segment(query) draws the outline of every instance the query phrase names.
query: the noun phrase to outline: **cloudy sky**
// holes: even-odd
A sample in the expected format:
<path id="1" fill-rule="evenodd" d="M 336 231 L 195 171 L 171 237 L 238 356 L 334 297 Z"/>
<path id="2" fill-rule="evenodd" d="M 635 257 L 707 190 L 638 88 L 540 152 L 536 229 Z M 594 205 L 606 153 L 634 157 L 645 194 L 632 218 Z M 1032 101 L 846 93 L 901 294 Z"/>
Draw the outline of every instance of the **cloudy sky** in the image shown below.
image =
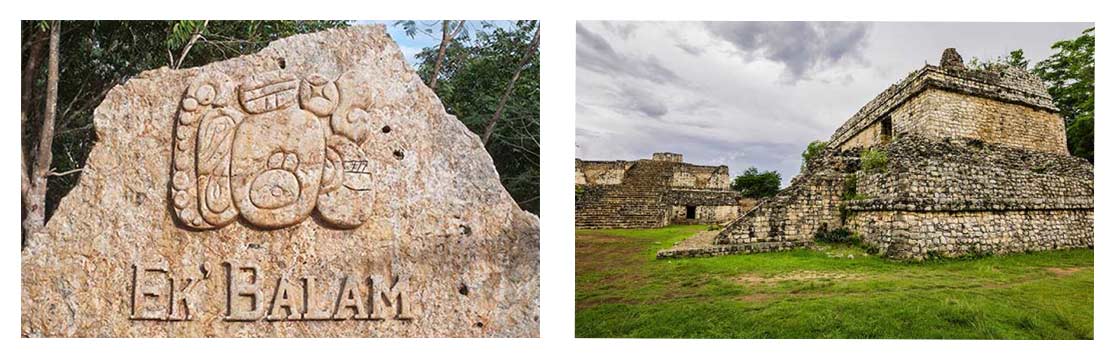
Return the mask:
<path id="1" fill-rule="evenodd" d="M 612 22 L 577 22 L 576 133 L 576 156 L 585 160 L 640 159 L 661 151 L 684 153 L 686 162 L 711 165 L 727 164 L 735 177 L 750 166 L 781 172 L 784 187 L 799 170 L 801 150 L 812 140 L 827 140 L 834 130 L 874 96 L 915 69 L 938 62 L 944 48 L 955 47 L 965 60 L 1004 57 L 1012 50 L 1022 48 L 1032 64 L 1051 55 L 1050 45 L 1059 40 L 1074 38 L 1092 23 L 893 23 L 767 22 Z"/>

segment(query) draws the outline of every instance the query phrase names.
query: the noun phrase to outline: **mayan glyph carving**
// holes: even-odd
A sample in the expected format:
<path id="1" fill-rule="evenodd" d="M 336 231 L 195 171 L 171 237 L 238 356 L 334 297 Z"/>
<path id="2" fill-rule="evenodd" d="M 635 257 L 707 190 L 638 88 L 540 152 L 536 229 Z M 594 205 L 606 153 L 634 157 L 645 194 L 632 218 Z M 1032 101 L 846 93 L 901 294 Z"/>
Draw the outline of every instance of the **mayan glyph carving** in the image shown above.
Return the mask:
<path id="1" fill-rule="evenodd" d="M 327 140 L 326 156 L 332 169 L 318 198 L 318 212 L 325 221 L 335 226 L 345 228 L 358 226 L 367 220 L 375 194 L 372 187 L 373 174 L 380 173 L 388 165 L 379 159 L 385 157 L 370 157 L 364 149 L 388 153 L 388 148 L 369 143 L 373 119 L 368 110 L 372 104 L 372 95 L 365 89 L 359 87 L 354 73 L 345 73 L 336 80 L 336 88 L 345 89 L 339 96 L 336 107 L 330 118 L 330 127 L 333 133 Z"/>
<path id="2" fill-rule="evenodd" d="M 303 222 L 316 209 L 322 220 L 338 228 L 355 228 L 367 221 L 374 196 L 374 174 L 392 164 L 383 161 L 391 156 L 368 157 L 368 150 L 388 151 L 386 147 L 369 145 L 375 119 L 369 110 L 373 102 L 370 92 L 360 86 L 351 72 L 334 79 L 315 73 L 300 79 L 292 73 L 281 70 L 251 75 L 239 83 L 220 73 L 206 73 L 195 78 L 181 100 L 175 142 L 171 196 L 176 216 L 185 227 L 201 230 L 220 228 L 240 219 L 261 228 L 280 228 Z"/>

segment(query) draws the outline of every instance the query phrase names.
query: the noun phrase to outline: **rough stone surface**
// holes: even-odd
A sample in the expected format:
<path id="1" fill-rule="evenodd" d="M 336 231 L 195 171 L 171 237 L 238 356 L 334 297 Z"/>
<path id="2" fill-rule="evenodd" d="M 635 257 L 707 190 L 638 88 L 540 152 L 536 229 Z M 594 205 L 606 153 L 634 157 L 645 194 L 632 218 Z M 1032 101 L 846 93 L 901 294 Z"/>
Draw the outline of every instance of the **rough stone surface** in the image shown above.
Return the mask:
<path id="1" fill-rule="evenodd" d="M 858 160 L 854 158 L 851 152 L 843 152 L 827 148 L 823 154 L 810 160 L 801 174 L 793 178 L 790 185 L 772 197 L 762 200 L 754 207 L 727 225 L 714 242 L 719 245 L 731 245 L 759 243 L 779 243 L 784 247 L 801 246 L 811 246 L 813 235 L 818 231 L 826 231 L 840 226 L 840 213 L 838 208 L 844 192 L 845 173 L 858 166 Z"/>
<path id="2" fill-rule="evenodd" d="M 576 226 L 580 228 L 651 228 L 674 224 L 722 223 L 735 218 L 750 203 L 736 192 L 729 189 L 730 183 L 728 168 L 724 166 L 707 166 L 684 163 L 682 154 L 670 153 L 654 153 L 652 158 L 633 161 L 592 161 L 576 160 Z"/>
<path id="3" fill-rule="evenodd" d="M 834 132 L 828 145 L 847 149 L 872 146 L 889 140 L 890 136 L 915 135 L 938 137 L 969 137 L 992 143 L 1003 143 L 1012 146 L 1067 154 L 1066 142 L 1062 141 L 1064 129 L 1051 98 L 1040 79 L 1025 70 L 1012 67 L 991 70 L 969 69 L 942 64 L 942 66 L 926 65 L 885 90 L 869 102 Z M 945 52 L 942 61 L 947 62 L 949 57 Z M 1025 132 L 1039 134 L 1032 137 Z M 888 130 L 884 125 L 887 121 L 890 125 Z"/>
<path id="4" fill-rule="evenodd" d="M 1093 247 L 1094 169 L 1088 161 L 1068 155 L 1063 124 L 1042 84 L 1035 76 L 1016 68 L 985 70 L 963 68 L 960 56 L 951 48 L 942 56 L 941 67 L 927 65 L 877 96 L 835 132 L 823 153 L 807 162 L 805 170 L 778 194 L 757 204 L 723 229 L 711 244 L 703 247 L 669 249 L 658 253 L 659 258 L 716 255 L 779 250 L 810 245 L 817 233 L 842 228 L 860 235 L 863 244 L 889 258 L 920 260 L 935 257 L 950 257 L 1070 248 Z M 866 150 L 881 165 L 864 170 Z"/>
<path id="5" fill-rule="evenodd" d="M 147 71 L 112 90 L 93 115 L 98 139 L 78 186 L 64 199 L 43 233 L 31 237 L 22 253 L 22 336 L 143 337 L 301 336 L 305 337 L 504 336 L 539 336 L 538 218 L 519 209 L 500 183 L 497 172 L 478 138 L 450 114 L 408 65 L 382 26 L 357 27 L 282 38 L 258 53 L 191 69 Z"/>
<path id="6" fill-rule="evenodd" d="M 1093 167 L 1084 159 L 1053 153 L 1028 150 L 1002 145 L 987 144 L 971 139 L 940 141 L 918 137 L 906 137 L 890 143 L 882 150 L 889 154 L 884 171 L 871 173 L 860 170 L 851 176 L 856 179 L 856 199 L 844 201 L 845 227 L 862 235 L 863 242 L 880 250 L 886 257 L 916 259 L 1088 247 L 1093 246 L 1093 200 L 1094 182 Z"/>

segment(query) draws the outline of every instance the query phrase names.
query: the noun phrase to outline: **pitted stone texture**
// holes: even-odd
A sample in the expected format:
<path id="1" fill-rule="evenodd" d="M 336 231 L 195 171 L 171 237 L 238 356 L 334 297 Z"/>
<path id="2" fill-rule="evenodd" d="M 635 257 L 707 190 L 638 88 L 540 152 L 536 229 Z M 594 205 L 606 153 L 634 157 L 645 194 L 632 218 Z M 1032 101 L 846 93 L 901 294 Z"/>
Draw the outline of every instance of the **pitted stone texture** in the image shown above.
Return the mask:
<path id="1" fill-rule="evenodd" d="M 283 227 L 295 224 L 307 218 L 316 204 L 325 158 L 325 144 L 323 124 L 311 112 L 295 108 L 282 111 L 276 111 L 256 116 L 244 121 L 237 130 L 233 146 L 232 171 L 233 198 L 245 219 L 258 226 L 269 228 Z"/>
<path id="2" fill-rule="evenodd" d="M 538 218 L 520 210 L 499 182 L 495 168 L 478 138 L 450 114 L 407 64 L 400 51 L 381 26 L 329 31 L 280 39 L 258 53 L 187 70 L 149 70 L 112 90 L 93 116 L 99 140 L 90 155 L 79 185 L 64 199 L 43 233 L 31 237 L 22 253 L 21 333 L 25 336 L 154 337 L 297 336 L 329 337 L 400 336 L 538 336 Z M 197 132 L 197 127 L 177 128 L 176 118 L 189 84 L 202 74 L 221 73 L 241 84 L 254 76 L 280 70 L 302 80 L 316 73 L 329 80 L 353 72 L 374 101 L 366 105 L 371 130 L 360 149 L 369 160 L 384 164 L 371 175 L 376 196 L 363 204 L 367 222 L 353 229 L 337 229 L 315 216 L 282 229 L 263 230 L 241 219 L 219 229 L 192 230 L 174 220 L 177 183 L 176 131 Z M 408 276 L 414 320 L 275 321 L 225 322 L 224 261 L 257 262 L 268 302 L 281 278 L 317 277 L 325 297 L 336 296 L 341 278 Z M 132 264 L 161 261 L 176 276 L 197 277 L 197 304 L 189 321 L 130 320 Z M 301 110 L 297 90 L 284 88 L 273 99 L 248 97 L 252 108 L 268 115 Z M 325 177 L 325 149 L 317 160 L 296 152 L 297 169 L 317 163 Z M 241 95 L 218 87 L 213 101 L 242 101 Z M 295 160 L 284 154 L 273 159 L 279 169 L 288 169 Z M 207 89 L 188 105 L 199 110 L 210 96 Z M 193 154 L 183 159 L 187 176 L 195 176 Z M 341 183 L 361 187 L 361 179 L 343 179 Z M 181 188 L 196 200 L 197 189 Z M 271 152 L 259 164 L 271 166 Z M 327 131 L 329 118 L 317 118 Z"/>
<path id="3" fill-rule="evenodd" d="M 946 48 L 941 57 L 940 63 L 940 67 L 947 68 L 951 68 L 964 69 L 965 65 L 963 59 L 960 55 L 955 48 Z"/>
<path id="4" fill-rule="evenodd" d="M 958 54 L 951 58 L 946 51 L 941 66 L 927 65 L 911 73 L 903 80 L 889 87 L 865 105 L 841 126 L 830 138 L 829 145 L 846 149 L 871 146 L 882 143 L 891 136 L 882 134 L 882 123 L 889 121 L 892 125 L 893 136 L 912 135 L 943 137 L 965 137 L 1022 148 L 1064 154 L 1068 153 L 1063 138 L 1064 128 L 1050 94 L 1038 77 L 1020 68 L 1006 67 L 987 70 L 948 65 L 960 60 Z"/>

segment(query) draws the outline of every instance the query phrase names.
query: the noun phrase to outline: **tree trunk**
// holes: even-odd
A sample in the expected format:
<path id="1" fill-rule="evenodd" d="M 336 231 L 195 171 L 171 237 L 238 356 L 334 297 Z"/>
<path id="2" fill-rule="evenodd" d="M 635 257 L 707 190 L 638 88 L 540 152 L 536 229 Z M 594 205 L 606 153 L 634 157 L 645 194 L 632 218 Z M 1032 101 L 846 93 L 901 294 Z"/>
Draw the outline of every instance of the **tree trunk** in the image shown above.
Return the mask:
<path id="1" fill-rule="evenodd" d="M 42 51 L 46 42 L 46 37 L 48 33 L 43 31 L 37 31 L 29 38 L 28 57 L 21 74 L 21 112 L 28 112 L 31 105 L 32 93 L 32 88 L 34 84 L 35 75 L 37 74 L 42 57 Z"/>
<path id="2" fill-rule="evenodd" d="M 540 25 L 536 31 L 527 51 L 523 56 L 518 65 L 516 70 L 506 88 L 499 102 L 495 113 L 486 125 L 482 136 L 482 140 L 485 145 L 488 143 L 495 127 L 496 123 L 500 120 L 503 110 L 516 82 L 525 66 L 538 47 L 540 40 Z"/>
<path id="3" fill-rule="evenodd" d="M 47 180 L 52 162 L 52 146 L 54 135 L 54 125 L 58 93 L 59 63 L 60 21 L 53 21 L 51 25 L 49 45 L 49 52 L 46 89 L 46 96 L 43 122 L 33 160 L 33 165 L 30 171 L 29 180 L 30 186 L 24 199 L 24 207 L 26 214 L 23 224 L 25 238 L 41 231 L 45 225 L 45 201 L 47 189 Z"/>
<path id="4" fill-rule="evenodd" d="M 44 44 L 46 44 L 47 32 L 43 31 L 35 31 L 30 35 L 25 48 L 29 52 L 21 74 L 21 117 L 20 121 L 21 137 L 27 126 L 27 118 L 32 102 L 32 88 L 34 84 L 35 75 L 37 74 L 43 54 Z M 25 200 L 31 187 L 29 175 L 26 161 L 27 153 L 21 144 L 21 199 Z"/>
<path id="5" fill-rule="evenodd" d="M 446 54 L 447 48 L 451 41 L 463 28 L 466 22 L 462 20 L 454 30 L 450 33 L 449 29 L 450 20 L 443 20 L 442 29 L 442 37 L 437 58 L 436 57 L 434 68 L 430 76 L 429 85 L 432 90 L 436 90 L 438 79 L 443 60 Z"/>
<path id="6" fill-rule="evenodd" d="M 183 49 L 176 63 L 172 62 L 173 69 L 179 69 L 184 61 L 189 52 L 206 28 L 209 20 L 205 20 L 201 26 L 192 34 L 188 42 Z"/>

